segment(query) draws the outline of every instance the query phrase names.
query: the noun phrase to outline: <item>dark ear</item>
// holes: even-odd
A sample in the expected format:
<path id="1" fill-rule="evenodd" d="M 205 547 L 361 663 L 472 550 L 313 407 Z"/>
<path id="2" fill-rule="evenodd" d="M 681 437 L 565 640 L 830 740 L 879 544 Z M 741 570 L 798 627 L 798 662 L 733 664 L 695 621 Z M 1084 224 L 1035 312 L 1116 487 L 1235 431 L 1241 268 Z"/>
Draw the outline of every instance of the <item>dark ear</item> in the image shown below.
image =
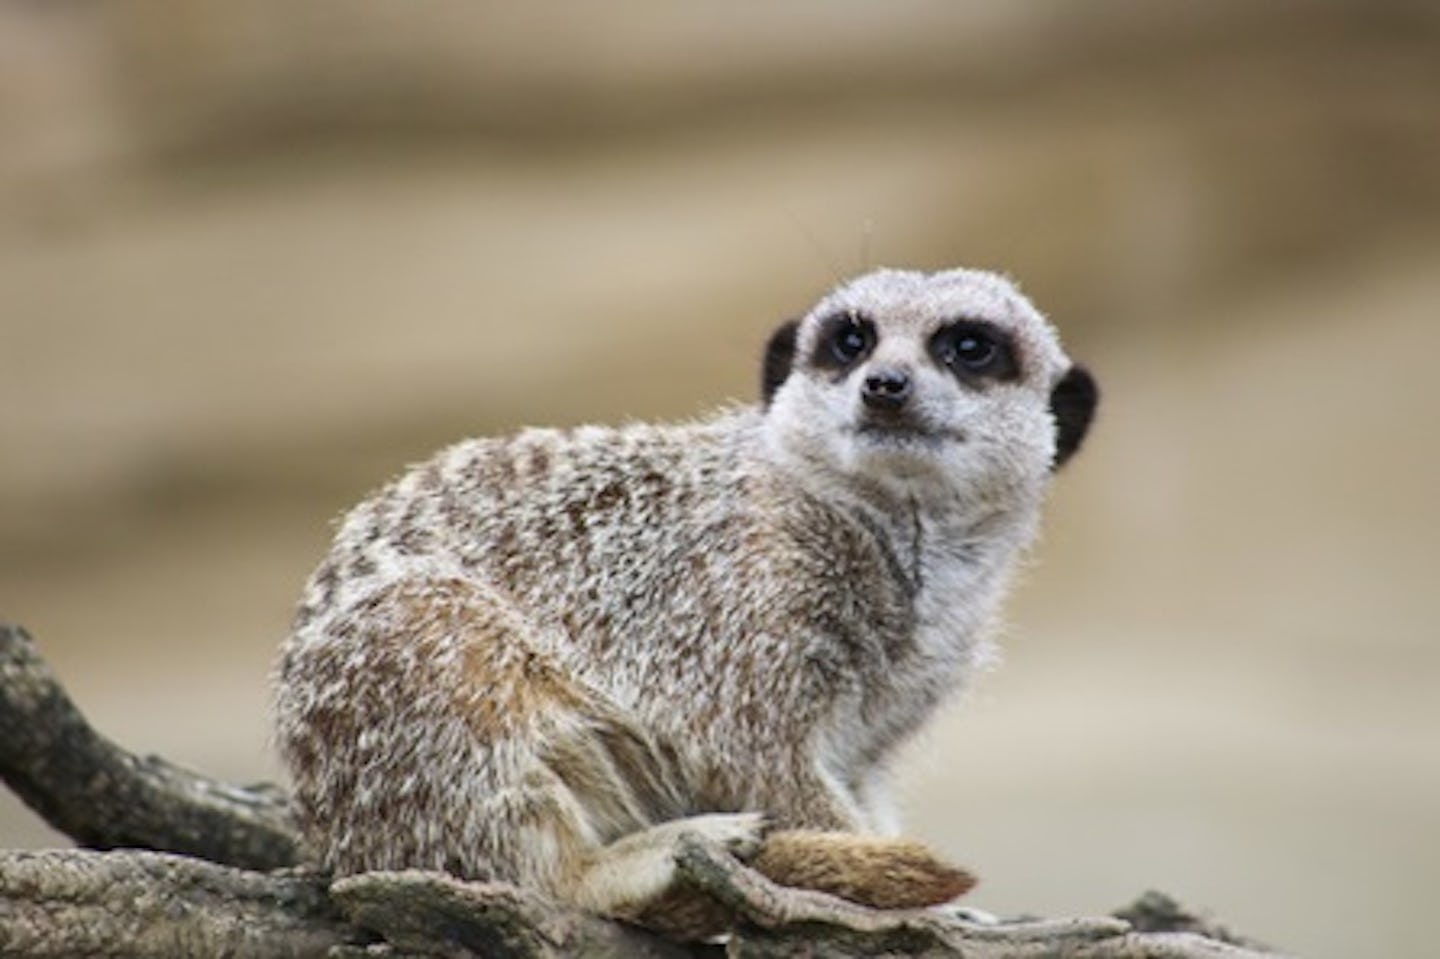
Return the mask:
<path id="1" fill-rule="evenodd" d="M 1059 469 L 1078 451 L 1092 423 L 1099 398 L 1098 384 L 1085 368 L 1075 365 L 1064 374 L 1052 389 L 1049 406 L 1056 424 L 1056 455 L 1051 469 Z"/>
<path id="2" fill-rule="evenodd" d="M 799 320 L 792 320 L 783 324 L 773 332 L 767 343 L 764 355 L 761 384 L 763 405 L 768 406 L 774 394 L 789 376 L 793 364 Z"/>

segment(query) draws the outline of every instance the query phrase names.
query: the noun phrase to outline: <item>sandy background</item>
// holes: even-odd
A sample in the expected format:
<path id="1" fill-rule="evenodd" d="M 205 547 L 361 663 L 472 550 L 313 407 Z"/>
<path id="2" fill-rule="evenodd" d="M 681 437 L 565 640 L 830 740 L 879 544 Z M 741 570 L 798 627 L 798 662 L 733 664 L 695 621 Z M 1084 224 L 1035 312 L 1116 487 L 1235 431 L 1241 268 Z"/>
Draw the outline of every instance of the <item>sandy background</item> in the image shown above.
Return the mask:
<path id="1" fill-rule="evenodd" d="M 787 3 L 734 7 L 280 2 L 175 5 L 137 1 L 0 6 L 0 613 L 27 625 L 95 723 L 126 745 L 242 780 L 280 775 L 267 745 L 267 670 L 302 580 L 324 550 L 331 518 L 380 481 L 446 440 L 523 424 L 688 416 L 755 389 L 757 348 L 772 325 L 863 264 L 995 266 L 1015 274 L 1103 381 L 1106 404 L 1090 445 L 1057 486 L 1046 538 L 1014 603 L 1005 664 L 908 752 L 903 785 L 911 829 L 985 877 L 974 904 L 1003 912 L 1079 913 L 1107 909 L 1154 885 L 1307 957 L 1429 957 L 1421 938 L 1440 884 L 1440 505 L 1440 321 L 1440 8 L 1425 3 Z M 0 846 L 59 842 L 7 794 L 0 798 Z"/>

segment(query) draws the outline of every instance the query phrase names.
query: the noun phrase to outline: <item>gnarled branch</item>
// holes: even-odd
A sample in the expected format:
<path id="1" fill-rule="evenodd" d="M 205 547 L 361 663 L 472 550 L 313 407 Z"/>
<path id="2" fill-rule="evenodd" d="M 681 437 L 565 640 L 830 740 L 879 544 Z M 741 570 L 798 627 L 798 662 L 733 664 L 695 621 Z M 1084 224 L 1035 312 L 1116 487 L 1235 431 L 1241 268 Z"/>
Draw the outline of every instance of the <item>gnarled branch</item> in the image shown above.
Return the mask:
<path id="1" fill-rule="evenodd" d="M 298 845 L 284 794 L 273 786 L 238 787 L 197 774 L 155 756 L 139 757 L 126 751 L 95 731 L 75 706 L 22 627 L 0 623 L 0 735 L 0 778 L 28 805 L 54 827 L 84 846 L 100 849 L 131 847 L 173 852 L 246 868 L 266 870 L 299 862 Z"/>
<path id="2" fill-rule="evenodd" d="M 332 946 L 363 943 L 367 937 L 345 921 L 329 898 L 323 879 L 243 870 L 184 856 L 141 851 L 46 850 L 38 852 L 0 851 L 0 954 L 35 957 L 124 956 L 142 959 L 183 956 L 231 956 L 241 959 L 324 957 Z"/>
<path id="3" fill-rule="evenodd" d="M 863 956 L 902 955 L 963 957 L 967 959 L 1257 959 L 1276 959 L 1278 954 L 1251 947 L 1235 937 L 1215 938 L 1202 934 L 1205 924 L 1162 896 L 1147 894 L 1131 910 L 1147 905 L 1153 931 L 1140 932 L 1121 918 L 1107 917 L 992 923 L 978 923 L 947 916 L 940 910 L 875 910 L 812 891 L 780 887 L 699 836 L 684 839 L 678 865 L 690 881 L 732 909 L 748 926 L 731 955 L 757 959 L 803 955 L 805 945 L 823 955 Z M 1158 919 L 1166 911 L 1175 925 L 1166 927 Z"/>

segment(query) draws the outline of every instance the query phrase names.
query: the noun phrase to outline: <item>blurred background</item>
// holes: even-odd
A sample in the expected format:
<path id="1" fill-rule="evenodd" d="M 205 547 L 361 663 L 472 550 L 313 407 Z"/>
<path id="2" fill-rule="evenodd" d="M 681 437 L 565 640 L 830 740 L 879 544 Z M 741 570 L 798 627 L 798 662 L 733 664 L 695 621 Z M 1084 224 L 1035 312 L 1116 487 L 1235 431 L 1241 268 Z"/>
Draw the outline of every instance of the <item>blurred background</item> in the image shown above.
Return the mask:
<path id="1" fill-rule="evenodd" d="M 244 4 L 11 0 L 0 11 L 0 614 L 25 624 L 95 724 L 125 745 L 243 781 L 281 776 L 267 740 L 268 669 L 303 579 L 325 550 L 333 517 L 403 466 L 453 438 L 535 424 L 688 417 L 755 391 L 763 336 L 843 276 L 873 265 L 994 267 L 1014 274 L 1103 382 L 1106 402 L 1089 446 L 1057 483 L 1046 537 L 1013 603 L 1004 663 L 906 753 L 901 780 L 910 829 L 984 877 L 972 903 L 1001 913 L 1090 914 L 1157 886 L 1243 930 L 1310 957 L 1433 955 L 1421 938 L 1440 884 L 1440 505 L 1440 316 L 1440 6 L 1425 3 L 853 2 L 790 0 L 764 5 L 414 3 L 256 0 Z M 7 793 L 0 797 L 0 846 L 60 843 Z"/>

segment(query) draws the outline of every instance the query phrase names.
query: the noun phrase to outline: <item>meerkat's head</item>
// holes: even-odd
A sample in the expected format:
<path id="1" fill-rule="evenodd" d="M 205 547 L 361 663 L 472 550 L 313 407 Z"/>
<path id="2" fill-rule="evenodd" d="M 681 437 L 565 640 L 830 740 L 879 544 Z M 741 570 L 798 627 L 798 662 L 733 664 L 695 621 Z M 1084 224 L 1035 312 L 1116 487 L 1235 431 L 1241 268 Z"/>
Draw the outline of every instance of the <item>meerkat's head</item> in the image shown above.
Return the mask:
<path id="1" fill-rule="evenodd" d="M 782 454 L 836 478 L 852 477 L 915 489 L 935 485 L 973 490 L 1039 488 L 1046 476 L 1076 453 L 1090 425 L 1099 395 L 1092 376 L 1065 356 L 1053 327 L 1009 281 L 992 273 L 965 269 L 931 273 L 881 269 L 846 283 L 827 295 L 803 319 L 783 325 L 770 339 L 762 376 L 767 438 Z"/>

